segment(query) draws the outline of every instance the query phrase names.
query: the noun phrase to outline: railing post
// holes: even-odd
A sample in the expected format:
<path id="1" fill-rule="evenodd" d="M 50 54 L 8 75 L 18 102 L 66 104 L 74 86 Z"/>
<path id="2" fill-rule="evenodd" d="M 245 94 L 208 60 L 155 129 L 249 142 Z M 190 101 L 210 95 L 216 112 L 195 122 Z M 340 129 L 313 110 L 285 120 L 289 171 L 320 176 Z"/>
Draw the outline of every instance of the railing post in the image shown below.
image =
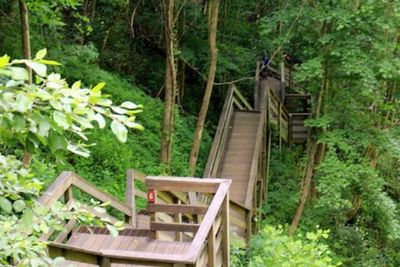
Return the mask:
<path id="1" fill-rule="evenodd" d="M 64 193 L 64 196 L 65 204 L 69 202 L 69 201 L 73 199 L 73 196 L 72 185 L 68 187 Z"/>
<path id="2" fill-rule="evenodd" d="M 255 84 L 254 97 L 254 109 L 256 110 L 260 110 L 260 89 L 259 80 L 260 66 L 261 64 L 258 60 L 256 63 Z"/>
<path id="3" fill-rule="evenodd" d="M 230 265 L 230 247 L 229 228 L 230 230 L 229 224 L 230 226 L 229 218 L 230 214 L 229 213 L 229 200 L 230 198 L 229 193 L 229 189 L 226 194 L 225 198 L 222 204 L 221 212 L 223 217 L 222 228 L 222 266 L 227 267 L 231 266 Z M 213 265 L 208 265 L 211 266 Z"/>
<path id="4" fill-rule="evenodd" d="M 246 230 L 247 234 L 246 239 L 247 243 L 249 243 L 251 239 L 252 235 L 252 223 L 253 211 L 251 210 L 249 210 L 246 216 Z"/>
<path id="5" fill-rule="evenodd" d="M 135 228 L 137 227 L 137 217 L 136 213 L 135 196 L 135 171 L 131 169 L 127 171 L 126 180 L 126 203 L 131 209 L 131 217 L 126 216 L 125 220 L 129 223 Z"/>
<path id="6" fill-rule="evenodd" d="M 181 241 L 183 240 L 183 236 L 182 234 L 184 233 L 180 232 L 176 232 L 175 235 L 175 240 L 177 241 Z M 177 213 L 174 218 L 177 223 L 182 223 L 182 213 Z M 176 198 L 174 202 L 178 203 L 176 204 L 181 204 L 181 200 L 177 198 Z"/>
<path id="7" fill-rule="evenodd" d="M 281 151 L 282 143 L 282 136 L 281 132 L 282 122 L 282 106 L 281 102 L 279 102 L 278 107 L 278 124 L 279 140 L 279 148 Z"/>
<path id="8" fill-rule="evenodd" d="M 208 235 L 208 244 L 207 242 L 208 250 L 208 266 L 215 266 L 216 264 L 216 247 L 215 240 L 216 242 L 215 235 L 216 230 L 215 227 L 215 221 L 212 226 Z"/>
<path id="9" fill-rule="evenodd" d="M 291 146 L 293 141 L 293 119 L 291 114 L 289 114 L 288 129 L 288 140 L 289 146 Z"/>
<path id="10" fill-rule="evenodd" d="M 102 257 L 98 260 L 99 262 L 98 263 L 100 267 L 109 267 L 111 266 L 111 262 L 109 258 Z"/>

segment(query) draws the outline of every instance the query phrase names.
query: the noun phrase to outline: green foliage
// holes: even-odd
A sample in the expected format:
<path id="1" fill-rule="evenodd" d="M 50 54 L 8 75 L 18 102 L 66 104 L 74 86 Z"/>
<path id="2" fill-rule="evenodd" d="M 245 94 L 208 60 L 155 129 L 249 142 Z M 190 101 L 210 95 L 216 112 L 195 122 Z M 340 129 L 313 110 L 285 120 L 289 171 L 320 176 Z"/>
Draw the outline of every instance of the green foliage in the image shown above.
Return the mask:
<path id="1" fill-rule="evenodd" d="M 165 168 L 159 164 L 161 125 L 163 110 L 163 104 L 161 100 L 148 96 L 139 88 L 133 85 L 130 81 L 112 73 L 106 71 L 92 64 L 87 64 L 85 55 L 93 55 L 97 53 L 89 47 L 75 46 L 71 47 L 66 46 L 62 52 L 54 51 L 57 58 L 64 63 L 60 70 L 69 80 L 81 80 L 88 84 L 100 80 L 106 82 L 107 86 L 103 89 L 106 94 L 110 94 L 115 103 L 127 100 L 139 102 L 144 106 L 143 112 L 140 116 L 140 123 L 145 128 L 143 132 L 136 131 L 133 138 L 128 138 L 126 143 L 121 143 L 112 138 L 113 134 L 109 129 L 94 129 L 88 137 L 90 143 L 96 143 L 95 147 L 91 147 L 91 157 L 85 158 L 72 156 L 65 160 L 66 165 L 60 165 L 58 170 L 70 169 L 92 182 L 104 190 L 122 199 L 124 195 L 125 175 L 127 169 L 132 168 L 149 175 L 156 175 L 163 174 Z M 187 164 L 195 123 L 195 117 L 187 114 L 182 115 L 177 112 L 176 117 L 175 143 L 171 168 L 174 175 L 187 175 Z M 205 130 L 199 157 L 199 163 L 196 175 L 202 177 L 202 170 L 206 162 L 211 141 L 209 133 Z"/>
<path id="2" fill-rule="evenodd" d="M 81 82 L 75 82 L 70 88 L 60 74 L 54 73 L 47 75 L 47 65 L 60 65 L 56 62 L 44 59 L 47 52 L 44 48 L 37 53 L 34 60 L 12 60 L 6 55 L 0 58 L 0 119 L 1 129 L 0 142 L 3 146 L 3 150 L 0 154 L 0 233 L 2 237 L 0 241 L 0 264 L 7 265 L 13 261 L 22 266 L 45 266 L 59 263 L 61 259 L 52 260 L 46 254 L 46 243 L 39 238 L 51 230 L 62 231 L 64 222 L 73 218 L 84 224 L 106 226 L 112 234 L 117 234 L 123 223 L 119 222 L 112 225 L 105 221 L 100 221 L 93 215 L 82 210 L 78 204 L 74 204 L 71 211 L 58 201 L 51 207 L 43 206 L 36 202 L 43 184 L 37 178 L 43 176 L 48 179 L 52 172 L 45 172 L 46 168 L 36 163 L 31 171 L 13 156 L 18 154 L 20 148 L 31 153 L 46 149 L 54 155 L 58 154 L 58 150 L 68 150 L 80 156 L 89 156 L 88 152 L 81 143 L 76 143 L 75 139 L 89 141 L 85 134 L 94 127 L 91 122 L 96 121 L 100 128 L 105 128 L 105 118 L 112 120 L 111 125 L 112 132 L 122 141 L 126 141 L 127 135 L 126 127 L 142 129 L 142 125 L 135 123 L 135 114 L 141 111 L 133 102 L 125 101 L 119 106 L 114 106 L 108 96 L 102 95 L 101 91 L 105 84 L 101 83 L 90 89 L 81 87 Z M 36 84 L 28 84 L 29 75 L 24 66 L 31 68 L 35 72 Z M 94 208 L 104 211 L 103 204 Z M 6 152 L 12 155 L 4 156 L 2 152 Z"/>
<path id="3" fill-rule="evenodd" d="M 70 88 L 66 81 L 62 79 L 60 74 L 54 73 L 47 75 L 47 65 L 59 65 L 59 63 L 49 60 L 45 60 L 46 50 L 40 50 L 33 61 L 29 60 L 16 60 L 9 62 L 10 58 L 6 55 L 0 58 L 0 85 L 1 139 L 11 145 L 18 141 L 21 146 L 30 153 L 41 146 L 48 147 L 53 154 L 57 154 L 61 150 L 67 150 L 85 157 L 89 156 L 89 151 L 84 143 L 88 139 L 85 133 L 89 129 L 94 128 L 93 122 L 97 123 L 100 128 L 105 128 L 105 118 L 112 119 L 111 128 L 113 132 L 121 142 L 125 142 L 127 138 L 127 128 L 144 129 L 141 125 L 135 122 L 136 115 L 142 106 L 126 101 L 119 106 L 113 105 L 112 101 L 100 93 L 106 83 L 100 83 L 92 88 L 81 88 L 81 81 L 75 82 Z M 24 82 L 29 79 L 27 70 L 18 65 L 24 64 L 36 73 L 36 83 L 28 85 Z M 67 141 L 67 134 L 72 134 L 80 140 L 74 143 L 70 137 Z"/>
<path id="4" fill-rule="evenodd" d="M 326 244 L 324 244 L 323 240 L 328 238 L 329 234 L 329 231 L 318 230 L 314 232 L 309 232 L 304 236 L 299 235 L 296 237 L 292 237 L 288 236 L 284 233 L 284 229 L 280 226 L 277 228 L 266 225 L 258 236 L 252 240 L 249 266 L 271 266 L 294 267 L 329 267 L 338 266 L 342 265 L 333 261 L 331 252 Z"/>

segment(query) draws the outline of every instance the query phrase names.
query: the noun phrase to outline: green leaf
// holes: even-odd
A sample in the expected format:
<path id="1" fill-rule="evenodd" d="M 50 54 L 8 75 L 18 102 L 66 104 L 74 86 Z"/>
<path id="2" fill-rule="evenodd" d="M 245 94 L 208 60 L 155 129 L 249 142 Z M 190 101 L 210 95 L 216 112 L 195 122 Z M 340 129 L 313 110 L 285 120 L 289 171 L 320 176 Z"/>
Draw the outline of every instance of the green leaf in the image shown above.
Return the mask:
<path id="1" fill-rule="evenodd" d="M 53 265 L 55 266 L 59 266 L 65 262 L 65 259 L 62 257 L 58 257 L 53 260 Z"/>
<path id="2" fill-rule="evenodd" d="M 141 105 L 137 105 L 129 101 L 127 101 L 123 102 L 120 106 L 120 107 L 128 109 L 134 109 L 142 107 Z"/>
<path id="3" fill-rule="evenodd" d="M 21 199 L 19 200 L 18 200 L 13 203 L 13 207 L 16 213 L 17 212 L 22 212 L 25 208 L 26 207 L 25 202 L 25 201 Z"/>
<path id="4" fill-rule="evenodd" d="M 41 50 L 40 50 L 36 53 L 35 60 L 39 60 L 43 59 L 46 55 L 47 54 L 47 50 L 46 48 Z"/>
<path id="5" fill-rule="evenodd" d="M 62 64 L 56 61 L 51 60 L 47 60 L 41 59 L 42 60 L 38 60 L 37 62 L 47 65 L 53 65 L 58 66 L 62 65 Z"/>
<path id="6" fill-rule="evenodd" d="M 101 91 L 104 87 L 105 86 L 105 82 L 101 82 L 99 83 L 95 86 L 95 87 L 91 89 L 91 96 L 99 96 L 101 95 Z"/>
<path id="7" fill-rule="evenodd" d="M 82 156 L 86 158 L 90 156 L 90 151 L 80 146 L 75 145 L 71 144 L 68 144 L 67 147 L 68 150 L 75 154 Z"/>
<path id="8" fill-rule="evenodd" d="M 32 61 L 27 61 L 26 64 L 28 66 L 38 75 L 42 77 L 45 77 L 47 74 L 47 66 L 44 64 Z"/>
<path id="9" fill-rule="evenodd" d="M 28 210 L 27 208 L 21 218 L 22 221 L 25 226 L 28 227 L 32 226 L 33 220 L 33 214 L 32 209 L 28 208 Z"/>
<path id="10" fill-rule="evenodd" d="M 12 67 L 10 68 L 11 72 L 11 78 L 14 80 L 29 80 L 29 75 L 28 71 L 24 68 L 20 67 Z"/>
<path id="11" fill-rule="evenodd" d="M 9 62 L 10 61 L 10 57 L 6 55 L 5 55 L 1 57 L 0 58 L 0 68 L 5 68 Z"/>
<path id="12" fill-rule="evenodd" d="M 118 236 L 118 231 L 115 229 L 116 228 L 108 224 L 106 226 L 108 230 L 109 230 L 112 237 L 114 237 L 114 238 Z"/>
<path id="13" fill-rule="evenodd" d="M 80 88 L 81 86 L 81 81 L 76 81 L 71 87 L 71 89 L 76 90 Z"/>
<path id="14" fill-rule="evenodd" d="M 99 128 L 102 129 L 105 127 L 106 123 L 104 117 L 99 113 L 98 113 L 92 118 L 97 121 L 99 125 Z"/>
<path id="15" fill-rule="evenodd" d="M 59 111 L 55 111 L 53 114 L 53 118 L 57 125 L 64 129 L 68 129 L 70 127 L 70 123 L 69 123 L 65 114 Z"/>
<path id="16" fill-rule="evenodd" d="M 24 113 L 32 108 L 33 103 L 29 97 L 26 95 L 21 93 L 17 95 L 16 100 L 16 106 L 17 104 L 16 110 L 22 113 Z"/>
<path id="17" fill-rule="evenodd" d="M 12 211 L 12 205 L 11 201 L 4 197 L 0 197 L 0 208 L 6 213 L 11 213 Z"/>
<path id="18" fill-rule="evenodd" d="M 127 138 L 127 132 L 128 132 L 126 127 L 118 121 L 114 120 L 113 120 L 111 124 L 111 128 L 113 133 L 115 134 L 119 141 L 124 142 L 122 143 L 126 142 Z"/>
<path id="19" fill-rule="evenodd" d="M 53 153 L 57 151 L 58 150 L 65 150 L 67 147 L 67 142 L 64 136 L 61 135 L 54 132 L 55 131 L 50 131 L 49 138 L 49 147 L 50 149 Z"/>
<path id="20" fill-rule="evenodd" d="M 87 128 L 92 129 L 93 127 L 93 126 L 88 119 L 85 118 L 81 116 L 75 115 L 73 115 L 73 119 L 77 122 L 84 128 L 86 129 Z"/>
<path id="21" fill-rule="evenodd" d="M 144 130 L 144 127 L 143 126 L 139 124 L 134 122 L 129 122 L 129 121 L 124 124 L 127 126 L 127 127 L 139 130 Z"/>
<path id="22" fill-rule="evenodd" d="M 26 122 L 24 117 L 22 115 L 16 114 L 13 119 L 13 123 L 14 129 L 16 132 L 20 132 L 24 130 L 26 126 Z"/>

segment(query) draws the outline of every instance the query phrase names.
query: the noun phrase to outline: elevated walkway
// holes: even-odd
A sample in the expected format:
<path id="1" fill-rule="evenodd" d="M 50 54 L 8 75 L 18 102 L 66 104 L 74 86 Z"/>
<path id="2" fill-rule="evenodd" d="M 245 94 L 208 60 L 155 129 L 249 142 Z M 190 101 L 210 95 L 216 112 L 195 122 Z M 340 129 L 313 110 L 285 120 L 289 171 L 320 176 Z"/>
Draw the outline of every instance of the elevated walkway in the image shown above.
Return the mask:
<path id="1" fill-rule="evenodd" d="M 116 214 L 126 222 L 125 229 L 119 232 L 118 237 L 112 237 L 108 228 L 89 225 L 82 225 L 72 219 L 65 222 L 63 231 L 52 230 L 41 239 L 48 241 L 50 257 L 62 256 L 67 259 L 65 266 L 72 263 L 76 266 L 127 266 L 183 266 L 212 267 L 229 266 L 229 247 L 231 239 L 246 246 L 252 234 L 258 231 L 256 220 L 261 221 L 261 207 L 265 200 L 267 191 L 271 144 L 276 143 L 280 147 L 285 144 L 304 143 L 309 135 L 303 121 L 309 116 L 310 100 L 309 95 L 293 94 L 283 94 L 284 82 L 270 76 L 257 83 L 254 95 L 254 106 L 233 85 L 228 89 L 211 150 L 202 179 L 173 177 L 148 177 L 133 170 L 128 171 L 126 186 L 126 199 L 124 203 L 99 190 L 85 180 L 70 172 L 63 173 L 40 199 L 41 204 L 50 205 L 61 199 L 71 210 L 78 202 L 80 208 L 112 223 L 117 221 Z M 113 211 L 108 213 L 102 213 L 79 202 L 73 195 L 77 191 L 103 202 L 108 202 Z M 146 210 L 136 211 L 135 198 L 143 198 L 147 200 Z M 145 183 L 147 190 L 142 191 L 135 187 L 135 179 Z"/>

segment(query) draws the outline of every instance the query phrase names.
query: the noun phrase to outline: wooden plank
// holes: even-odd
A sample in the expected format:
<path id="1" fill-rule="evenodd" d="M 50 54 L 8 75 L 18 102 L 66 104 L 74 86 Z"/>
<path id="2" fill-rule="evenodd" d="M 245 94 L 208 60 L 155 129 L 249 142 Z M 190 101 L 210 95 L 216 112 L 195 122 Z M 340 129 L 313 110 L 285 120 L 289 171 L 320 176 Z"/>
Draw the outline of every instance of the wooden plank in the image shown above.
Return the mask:
<path id="1" fill-rule="evenodd" d="M 245 219 L 243 220 L 244 219 L 239 219 L 233 216 L 230 217 L 231 224 L 236 225 L 236 226 L 241 228 L 246 229 L 246 224 Z M 245 216 L 244 218 L 246 218 Z"/>
<path id="2" fill-rule="evenodd" d="M 216 262 L 216 252 L 215 235 L 216 229 L 215 224 L 213 224 L 208 235 L 207 250 L 208 248 L 208 265 L 211 266 L 215 266 Z"/>
<path id="3" fill-rule="evenodd" d="M 257 137 L 256 137 L 254 153 L 252 159 L 251 167 L 250 176 L 247 189 L 245 204 L 245 206 L 251 206 L 253 193 L 252 194 L 257 176 L 258 170 L 258 160 L 259 158 L 262 145 L 264 126 L 264 122 L 266 121 L 262 118 L 265 118 L 265 110 L 262 111 L 262 112 L 261 119 L 259 121 L 257 132 Z"/>
<path id="4" fill-rule="evenodd" d="M 91 213 L 97 217 L 100 218 L 104 219 L 110 222 L 110 223 L 114 223 L 120 220 L 112 216 L 107 213 L 102 213 L 98 211 L 92 207 L 89 206 L 81 203 L 79 203 L 80 210 L 81 209 L 87 211 L 90 213 Z"/>
<path id="5" fill-rule="evenodd" d="M 224 134 L 224 129 L 229 126 L 230 122 L 228 121 L 229 113 L 230 115 L 233 111 L 232 107 L 233 93 L 233 86 L 229 87 L 229 88 L 225 97 L 224 105 L 223 106 L 219 120 L 216 133 L 215 134 L 212 146 L 210 150 L 208 159 L 203 175 L 203 177 L 210 177 L 211 172 L 213 168 L 215 158 L 217 153 L 220 149 L 220 144 L 222 137 L 223 132 Z"/>
<path id="6" fill-rule="evenodd" d="M 73 184 L 82 191 L 103 202 L 110 202 L 110 206 L 118 210 L 126 215 L 131 216 L 131 208 L 126 205 L 115 198 L 104 192 L 100 190 L 93 185 L 82 178 L 75 174 L 73 176 Z"/>
<path id="7" fill-rule="evenodd" d="M 150 212 L 164 212 L 170 214 L 184 213 L 197 214 L 204 214 L 207 212 L 208 206 L 202 205 L 196 205 L 176 204 L 154 204 L 148 203 L 147 206 L 147 211 Z"/>
<path id="8" fill-rule="evenodd" d="M 67 189 L 72 185 L 73 179 L 73 173 L 71 172 L 62 172 L 58 177 L 50 186 L 46 191 L 38 200 L 42 205 L 46 205 L 50 206 L 63 196 Z"/>
<path id="9" fill-rule="evenodd" d="M 215 193 L 220 183 L 217 179 L 205 179 L 182 177 L 152 177 L 150 176 L 146 178 L 146 185 L 148 189 L 163 191 L 191 192 L 195 191 L 203 193 Z"/>
<path id="10" fill-rule="evenodd" d="M 182 232 L 192 232 L 194 233 L 198 231 L 200 225 L 199 224 L 179 223 L 171 222 L 173 223 L 157 222 L 150 222 L 150 230 L 155 231 L 163 231 Z"/>
<path id="11" fill-rule="evenodd" d="M 192 264 L 196 263 L 187 255 L 167 254 L 155 253 L 151 253 L 140 251 L 141 252 L 131 251 L 109 250 L 100 250 L 101 255 L 105 256 L 110 258 L 112 263 L 123 263 L 127 264 L 136 262 L 142 264 L 152 261 L 155 266 L 162 266 L 161 263 L 171 263 Z"/>
<path id="12" fill-rule="evenodd" d="M 130 211 L 131 215 L 129 219 L 129 223 L 134 227 L 137 227 L 137 216 L 136 212 L 135 195 L 135 177 L 136 175 L 134 170 L 130 168 L 127 172 L 126 177 L 126 190 L 125 202 L 128 207 L 130 207 Z"/>
<path id="13" fill-rule="evenodd" d="M 74 219 L 70 219 L 72 220 L 69 220 L 67 224 L 66 224 L 64 228 L 58 235 L 55 239 L 55 240 L 53 241 L 62 243 L 68 236 L 72 230 L 76 223 L 76 220 Z"/>
<path id="14" fill-rule="evenodd" d="M 247 109 L 251 111 L 253 110 L 252 106 L 249 103 L 244 97 L 235 85 L 232 85 L 234 89 L 233 88 L 235 95 L 236 93 L 236 95 Z"/>
<path id="15" fill-rule="evenodd" d="M 223 257 L 222 263 L 223 261 L 222 265 L 226 267 L 229 267 L 230 261 L 230 256 L 229 251 L 230 247 L 229 226 L 229 221 L 230 217 L 229 210 L 229 198 L 230 200 L 229 193 L 229 189 L 224 200 L 223 200 L 221 209 L 222 215 L 222 248 L 223 252 L 222 259 Z"/>
<path id="16" fill-rule="evenodd" d="M 245 109 L 241 104 L 235 97 L 233 100 L 233 104 L 240 110 L 244 110 Z"/>

